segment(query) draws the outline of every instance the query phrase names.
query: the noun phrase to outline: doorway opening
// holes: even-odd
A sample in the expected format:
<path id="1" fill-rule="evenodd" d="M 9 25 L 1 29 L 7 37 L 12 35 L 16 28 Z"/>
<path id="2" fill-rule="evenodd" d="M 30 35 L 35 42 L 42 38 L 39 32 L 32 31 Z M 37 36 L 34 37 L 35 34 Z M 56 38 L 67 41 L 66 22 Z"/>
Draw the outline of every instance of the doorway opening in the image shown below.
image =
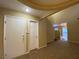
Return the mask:
<path id="1" fill-rule="evenodd" d="M 55 24 L 53 25 L 55 34 L 55 40 L 68 41 L 68 34 L 67 23 L 63 23 L 59 24 Z"/>
<path id="2" fill-rule="evenodd" d="M 59 28 L 59 24 L 55 24 L 53 25 L 54 29 L 55 37 L 55 41 L 60 40 L 60 33 Z"/>
<path id="3" fill-rule="evenodd" d="M 67 23 L 62 23 L 61 26 L 61 40 L 64 41 L 68 41 L 68 34 Z"/>
<path id="4" fill-rule="evenodd" d="M 54 24 L 53 27 L 54 27 L 54 31 L 58 31 L 58 27 L 59 25 L 58 24 Z"/>

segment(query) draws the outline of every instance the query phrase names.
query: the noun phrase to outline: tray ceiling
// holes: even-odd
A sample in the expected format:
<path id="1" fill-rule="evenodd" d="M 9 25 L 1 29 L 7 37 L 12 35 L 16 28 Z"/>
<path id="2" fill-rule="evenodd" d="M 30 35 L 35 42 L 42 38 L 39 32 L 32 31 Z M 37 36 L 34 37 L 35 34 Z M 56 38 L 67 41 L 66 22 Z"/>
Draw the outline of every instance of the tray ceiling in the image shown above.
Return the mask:
<path id="1" fill-rule="evenodd" d="M 18 0 L 21 2 L 33 8 L 39 9 L 46 10 L 59 9 L 64 8 L 70 6 L 79 2 L 79 0 Z"/>

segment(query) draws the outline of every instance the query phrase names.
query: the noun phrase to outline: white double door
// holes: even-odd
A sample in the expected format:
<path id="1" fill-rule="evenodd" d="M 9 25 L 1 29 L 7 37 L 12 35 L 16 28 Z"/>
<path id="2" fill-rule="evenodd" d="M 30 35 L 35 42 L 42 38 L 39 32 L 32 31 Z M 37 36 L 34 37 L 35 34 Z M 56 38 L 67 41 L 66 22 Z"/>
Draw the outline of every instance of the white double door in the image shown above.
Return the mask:
<path id="1" fill-rule="evenodd" d="M 10 59 L 14 58 L 18 56 L 20 56 L 24 54 L 25 54 L 26 49 L 24 43 L 25 45 L 24 38 L 26 30 L 26 19 L 22 17 L 9 16 L 5 16 L 4 23 L 4 59 Z"/>
<path id="2" fill-rule="evenodd" d="M 31 22 L 26 20 L 25 18 L 21 17 L 9 16 L 5 16 L 4 23 L 4 59 L 13 59 L 14 58 L 25 54 L 27 50 L 26 47 L 28 44 L 28 49 L 31 50 L 37 48 L 38 48 L 39 44 L 38 46 L 39 43 L 38 42 L 38 23 L 36 22 L 32 22 L 31 20 Z M 28 33 L 30 34 L 27 34 Z"/>

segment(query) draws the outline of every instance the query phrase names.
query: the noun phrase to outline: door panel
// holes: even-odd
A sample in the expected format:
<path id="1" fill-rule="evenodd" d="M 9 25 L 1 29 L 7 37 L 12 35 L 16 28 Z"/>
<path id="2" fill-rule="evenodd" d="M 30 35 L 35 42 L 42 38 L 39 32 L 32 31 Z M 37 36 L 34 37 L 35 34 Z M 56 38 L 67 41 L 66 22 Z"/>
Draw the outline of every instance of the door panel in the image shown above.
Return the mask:
<path id="1" fill-rule="evenodd" d="M 29 24 L 29 33 L 30 31 L 29 38 L 29 50 L 31 50 L 35 49 L 39 47 L 38 34 L 38 22 L 34 21 L 30 21 Z"/>
<path id="2" fill-rule="evenodd" d="M 10 16 L 6 16 L 6 22 L 5 26 L 6 28 L 5 33 L 6 31 L 5 35 L 6 39 L 4 43 L 5 47 L 5 52 L 3 52 L 7 55 L 5 55 L 5 59 L 11 59 L 21 55 L 25 54 L 25 51 L 26 49 L 24 45 L 24 38 L 26 30 L 26 22 L 25 18 L 21 17 Z"/>

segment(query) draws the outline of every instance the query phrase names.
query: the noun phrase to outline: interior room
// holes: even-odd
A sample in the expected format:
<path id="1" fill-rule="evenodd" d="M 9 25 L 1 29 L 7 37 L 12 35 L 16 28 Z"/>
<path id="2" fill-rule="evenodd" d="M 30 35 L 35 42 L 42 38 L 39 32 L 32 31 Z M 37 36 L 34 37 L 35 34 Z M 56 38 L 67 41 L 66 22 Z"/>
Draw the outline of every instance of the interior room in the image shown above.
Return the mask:
<path id="1" fill-rule="evenodd" d="M 0 0 L 0 59 L 79 59 L 79 0 Z"/>

